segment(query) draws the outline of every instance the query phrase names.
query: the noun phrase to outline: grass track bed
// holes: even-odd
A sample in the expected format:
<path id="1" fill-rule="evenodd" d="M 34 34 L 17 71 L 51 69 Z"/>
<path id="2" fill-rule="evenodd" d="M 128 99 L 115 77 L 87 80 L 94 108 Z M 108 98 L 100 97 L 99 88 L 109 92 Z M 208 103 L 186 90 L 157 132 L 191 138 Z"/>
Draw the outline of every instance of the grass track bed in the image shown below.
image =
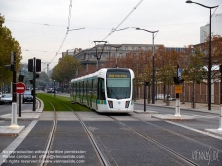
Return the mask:
<path id="1" fill-rule="evenodd" d="M 44 109 L 42 110 L 47 111 L 53 111 L 53 107 L 52 106 L 49 102 L 50 101 L 54 106 L 57 112 L 58 111 L 72 111 L 66 106 L 68 106 L 75 111 L 91 111 L 90 109 L 84 106 L 77 104 L 71 104 L 70 98 L 68 97 L 61 96 L 57 95 L 54 97 L 54 95 L 45 93 L 39 93 L 38 92 L 37 97 L 42 100 L 44 104 Z"/>

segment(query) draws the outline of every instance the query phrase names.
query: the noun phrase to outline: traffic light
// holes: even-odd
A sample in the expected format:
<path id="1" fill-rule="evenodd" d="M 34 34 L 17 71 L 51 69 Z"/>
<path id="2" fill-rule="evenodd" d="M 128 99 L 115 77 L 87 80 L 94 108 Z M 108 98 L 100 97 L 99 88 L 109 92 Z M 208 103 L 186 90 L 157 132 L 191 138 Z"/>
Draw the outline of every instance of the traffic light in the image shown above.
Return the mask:
<path id="1" fill-rule="evenodd" d="M 145 82 L 145 86 L 148 86 L 150 82 L 145 81 L 144 84 Z"/>
<path id="2" fill-rule="evenodd" d="M 33 96 L 34 95 L 33 88 L 31 91 L 31 95 Z"/>
<path id="3" fill-rule="evenodd" d="M 33 59 L 28 59 L 28 70 L 29 72 L 33 72 Z"/>
<path id="4" fill-rule="evenodd" d="M 29 80 L 31 84 L 33 84 L 33 80 L 31 79 Z"/>
<path id="5" fill-rule="evenodd" d="M 24 78 L 24 75 L 19 75 L 19 82 L 23 82 Z"/>
<path id="6" fill-rule="evenodd" d="M 173 80 L 175 84 L 180 84 L 184 82 L 184 79 L 182 79 L 179 77 L 173 77 Z"/>
<path id="7" fill-rule="evenodd" d="M 41 70 L 41 59 L 36 59 L 36 72 L 40 72 Z"/>
<path id="8" fill-rule="evenodd" d="M 12 64 L 8 64 L 10 65 L 5 65 L 3 66 L 7 69 L 11 69 L 9 70 L 14 71 L 14 65 Z"/>
<path id="9" fill-rule="evenodd" d="M 35 76 L 37 77 L 35 78 L 39 78 L 39 76 L 40 76 L 37 72 Z"/>

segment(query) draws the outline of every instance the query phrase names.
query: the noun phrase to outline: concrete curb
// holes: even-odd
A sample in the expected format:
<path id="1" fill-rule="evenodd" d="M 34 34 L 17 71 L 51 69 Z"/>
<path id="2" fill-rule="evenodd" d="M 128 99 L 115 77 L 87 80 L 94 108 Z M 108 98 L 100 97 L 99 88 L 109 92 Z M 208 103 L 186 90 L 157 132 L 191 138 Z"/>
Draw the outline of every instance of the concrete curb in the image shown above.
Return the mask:
<path id="1" fill-rule="evenodd" d="M 206 113 L 219 115 L 220 114 L 219 111 L 221 110 L 218 110 L 218 113 L 214 112 L 207 111 L 203 110 L 199 110 L 190 108 L 191 109 L 187 108 L 181 108 L 180 106 L 180 110 L 188 111 L 199 112 L 205 112 Z M 176 107 L 168 106 L 160 105 L 150 104 L 146 104 L 146 106 L 160 107 L 165 108 L 174 108 Z M 144 105 L 143 103 L 138 102 L 134 102 L 135 104 Z"/>

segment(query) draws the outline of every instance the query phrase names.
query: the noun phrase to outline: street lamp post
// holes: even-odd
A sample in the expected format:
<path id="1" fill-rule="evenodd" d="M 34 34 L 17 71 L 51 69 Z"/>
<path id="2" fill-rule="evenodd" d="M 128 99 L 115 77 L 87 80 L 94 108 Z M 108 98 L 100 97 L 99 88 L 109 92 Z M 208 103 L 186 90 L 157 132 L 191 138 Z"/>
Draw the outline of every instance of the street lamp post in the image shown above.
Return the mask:
<path id="1" fill-rule="evenodd" d="M 54 98 L 55 96 L 55 92 L 56 94 L 55 89 L 55 79 L 54 82 Z"/>
<path id="2" fill-rule="evenodd" d="M 218 7 L 220 5 L 209 7 L 211 6 L 206 6 L 202 4 L 196 2 L 190 1 L 192 0 L 187 0 L 186 3 L 193 3 L 209 9 L 210 9 L 210 16 L 209 31 L 209 55 L 208 70 L 208 110 L 211 110 L 211 70 L 212 66 L 211 59 L 211 9 Z"/>
<path id="3" fill-rule="evenodd" d="M 150 31 L 145 29 L 137 28 L 135 29 L 138 30 L 142 30 L 147 32 L 152 33 L 152 45 L 153 43 L 152 48 L 152 104 L 155 104 L 155 75 L 154 60 L 154 38 L 155 38 L 154 34 L 159 32 L 159 30 L 155 31 Z"/>

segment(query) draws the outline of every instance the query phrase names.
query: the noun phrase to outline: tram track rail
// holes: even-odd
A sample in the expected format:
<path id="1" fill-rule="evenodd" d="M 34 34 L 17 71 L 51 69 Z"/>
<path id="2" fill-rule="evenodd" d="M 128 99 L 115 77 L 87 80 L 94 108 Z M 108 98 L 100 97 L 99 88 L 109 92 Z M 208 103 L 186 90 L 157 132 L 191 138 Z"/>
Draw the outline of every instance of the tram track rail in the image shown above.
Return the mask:
<path id="1" fill-rule="evenodd" d="M 54 138 L 57 124 L 57 116 L 55 108 L 53 104 L 49 101 L 48 101 L 52 106 L 54 110 L 54 114 L 52 115 L 54 115 L 53 122 L 49 136 L 44 150 L 43 149 L 43 153 L 42 157 L 39 162 L 38 166 L 43 166 L 47 164 L 47 159 L 48 159 L 50 154 L 49 152 L 52 146 L 53 138 Z"/>
<path id="2" fill-rule="evenodd" d="M 101 163 L 104 166 L 110 166 L 110 165 L 109 161 L 108 161 L 103 153 L 100 148 L 99 145 L 96 140 L 93 136 L 93 135 L 87 127 L 87 126 L 80 116 L 76 112 L 71 109 L 73 108 L 71 108 L 65 104 L 63 104 L 67 107 L 75 114 L 82 126 L 86 132 L 88 136 L 89 137 L 92 144 Z"/>
<path id="3" fill-rule="evenodd" d="M 107 116 L 109 117 L 115 121 L 129 130 L 144 138 L 150 142 L 151 142 L 161 148 L 170 153 L 184 162 L 189 165 L 193 166 L 197 166 L 200 165 L 196 163 L 180 154 L 176 152 L 170 148 L 157 141 L 143 133 L 132 127 L 131 127 L 128 125 L 111 116 Z"/>
<path id="4" fill-rule="evenodd" d="M 222 150 L 217 149 L 211 146 L 205 144 L 196 140 L 186 136 L 178 133 L 176 132 L 165 128 L 154 124 L 140 119 L 138 118 L 133 117 L 133 118 L 145 123 L 153 126 L 163 130 L 164 131 L 165 131 L 172 134 L 176 136 L 178 136 L 185 139 L 196 143 L 207 148 L 209 148 L 216 151 L 222 152 Z"/>
<path id="5" fill-rule="evenodd" d="M 135 128 L 130 126 L 119 120 L 111 115 L 107 116 L 112 119 L 129 130 L 144 138 L 148 141 L 151 142 L 158 147 L 166 152 L 168 152 L 172 155 L 174 156 L 182 162 L 183 162 L 189 165 L 196 165 L 194 166 L 200 165 L 190 159 L 177 152 L 171 148 L 165 145 L 144 133 Z M 96 153 L 101 164 L 105 166 L 109 166 L 110 164 L 99 145 L 97 141 L 94 137 L 90 130 L 87 126 L 86 124 L 78 113 L 72 110 L 73 109 L 68 106 L 69 105 L 63 104 L 72 111 L 78 119 L 83 128 L 87 134 L 92 145 Z M 53 145 L 53 141 L 55 134 L 57 123 L 57 116 L 55 108 L 52 103 L 48 101 L 52 106 L 54 109 L 54 115 L 52 127 L 44 150 L 44 153 L 41 158 L 39 166 L 43 166 L 43 165 L 47 164 L 47 159 L 49 159 L 50 152 L 49 154 L 49 152 Z M 131 117 L 138 120 L 144 123 L 151 125 L 171 134 L 193 142 L 197 143 L 202 146 L 210 149 L 210 148 L 217 151 L 222 151 L 203 143 L 176 132 L 165 128 L 134 117 Z"/>

